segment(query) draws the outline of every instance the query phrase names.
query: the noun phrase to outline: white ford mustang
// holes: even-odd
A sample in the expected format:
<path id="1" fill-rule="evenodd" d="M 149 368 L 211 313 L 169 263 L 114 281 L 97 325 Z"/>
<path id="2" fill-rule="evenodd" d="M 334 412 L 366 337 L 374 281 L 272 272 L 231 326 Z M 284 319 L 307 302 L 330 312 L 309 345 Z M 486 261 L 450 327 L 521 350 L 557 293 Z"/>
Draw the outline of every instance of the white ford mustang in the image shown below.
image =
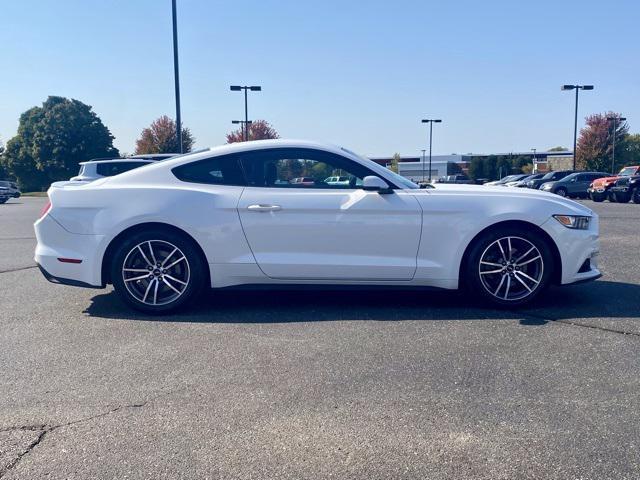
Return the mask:
<path id="1" fill-rule="evenodd" d="M 423 189 L 386 169 L 345 149 L 306 141 L 271 140 L 233 144 L 179 156 L 81 186 L 53 186 L 48 193 L 50 202 L 35 226 L 38 243 L 34 257 L 46 278 L 57 283 L 99 288 L 111 283 L 126 303 L 147 313 L 163 313 L 179 308 L 206 286 L 215 288 L 261 284 L 299 284 L 423 286 L 450 289 L 464 288 L 497 305 L 518 306 L 535 299 L 550 283 L 566 284 L 598 278 L 598 216 L 576 202 L 536 190 L 439 184 L 434 188 Z M 348 177 L 348 182 L 326 182 L 333 177 Z"/>

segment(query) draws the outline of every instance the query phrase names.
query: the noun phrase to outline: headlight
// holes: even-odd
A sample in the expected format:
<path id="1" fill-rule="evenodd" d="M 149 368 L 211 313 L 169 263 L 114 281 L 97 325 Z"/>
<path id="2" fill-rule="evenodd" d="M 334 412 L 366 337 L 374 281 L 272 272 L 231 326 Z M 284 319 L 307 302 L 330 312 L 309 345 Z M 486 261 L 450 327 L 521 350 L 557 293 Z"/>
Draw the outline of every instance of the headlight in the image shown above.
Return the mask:
<path id="1" fill-rule="evenodd" d="M 549 190 L 551 189 L 551 185 L 549 184 L 546 184 L 542 185 L 541 189 L 544 190 Z"/>
<path id="2" fill-rule="evenodd" d="M 556 220 L 563 225 L 568 228 L 582 230 L 586 230 L 589 228 L 591 217 L 587 216 L 560 215 L 552 215 Z"/>

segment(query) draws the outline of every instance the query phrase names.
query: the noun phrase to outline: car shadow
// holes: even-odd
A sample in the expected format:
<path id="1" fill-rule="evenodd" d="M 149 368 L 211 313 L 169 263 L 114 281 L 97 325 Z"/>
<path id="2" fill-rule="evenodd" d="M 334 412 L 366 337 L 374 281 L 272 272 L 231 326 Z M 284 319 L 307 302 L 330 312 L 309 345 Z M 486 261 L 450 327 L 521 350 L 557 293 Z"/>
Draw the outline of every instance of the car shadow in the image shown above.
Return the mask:
<path id="1" fill-rule="evenodd" d="M 551 288 L 531 307 L 521 309 L 507 310 L 483 307 L 458 292 L 414 290 L 330 290 L 227 290 L 213 291 L 205 295 L 192 305 L 177 313 L 164 316 L 153 316 L 135 312 L 122 303 L 113 290 L 94 296 L 84 313 L 92 317 L 129 320 L 207 323 L 274 323 L 358 320 L 386 321 L 421 320 L 458 320 L 519 319 L 523 325 L 535 326 L 562 319 L 616 317 L 640 319 L 640 285 L 618 282 L 598 281 L 588 284 Z"/>

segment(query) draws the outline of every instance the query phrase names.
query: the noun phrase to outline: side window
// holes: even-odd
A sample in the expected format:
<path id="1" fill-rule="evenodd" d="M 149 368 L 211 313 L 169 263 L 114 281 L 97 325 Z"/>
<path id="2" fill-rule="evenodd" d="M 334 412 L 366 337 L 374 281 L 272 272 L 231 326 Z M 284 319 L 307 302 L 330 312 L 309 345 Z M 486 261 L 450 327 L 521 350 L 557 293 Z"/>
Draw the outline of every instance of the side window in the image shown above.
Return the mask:
<path id="1" fill-rule="evenodd" d="M 180 180 L 186 182 L 219 185 L 228 185 L 245 186 L 245 181 L 236 155 L 225 155 L 197 161 L 176 167 L 172 169 L 173 174 Z"/>
<path id="2" fill-rule="evenodd" d="M 99 175 L 106 176 L 114 176 L 125 172 L 142 166 L 148 164 L 145 162 L 106 162 L 104 163 L 98 163 L 96 166 L 96 171 Z"/>
<path id="3" fill-rule="evenodd" d="M 341 156 L 318 150 L 289 148 L 291 149 L 276 149 L 257 151 L 240 154 L 242 166 L 246 174 L 248 185 L 255 186 L 277 188 L 354 189 L 361 187 L 364 176 L 375 175 L 369 169 L 355 162 Z"/>

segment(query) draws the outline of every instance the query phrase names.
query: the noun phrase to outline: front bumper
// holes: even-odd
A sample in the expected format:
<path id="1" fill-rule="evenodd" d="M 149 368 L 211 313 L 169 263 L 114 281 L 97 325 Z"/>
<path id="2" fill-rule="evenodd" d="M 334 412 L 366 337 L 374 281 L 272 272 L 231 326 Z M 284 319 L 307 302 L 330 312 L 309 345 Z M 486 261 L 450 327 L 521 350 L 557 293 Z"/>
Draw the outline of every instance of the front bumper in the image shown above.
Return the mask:
<path id="1" fill-rule="evenodd" d="M 613 186 L 615 187 L 611 187 L 610 190 L 613 193 L 629 193 L 629 187 L 625 186 Z"/>
<path id="2" fill-rule="evenodd" d="M 602 275 L 598 268 L 599 244 L 599 224 L 598 217 L 594 215 L 588 230 L 574 230 L 565 227 L 552 217 L 540 226 L 546 231 L 555 242 L 560 254 L 562 271 L 560 280 L 560 284 L 568 284 L 598 279 Z M 588 259 L 588 269 L 585 270 L 584 266 Z"/>
<path id="3" fill-rule="evenodd" d="M 103 246 L 104 236 L 100 235 L 74 234 L 67 231 L 48 213 L 34 224 L 37 242 L 34 258 L 44 276 L 50 281 L 70 285 L 97 288 L 104 288 L 101 276 L 101 253 Z M 71 263 L 62 261 L 60 259 L 78 259 L 81 263 Z"/>

